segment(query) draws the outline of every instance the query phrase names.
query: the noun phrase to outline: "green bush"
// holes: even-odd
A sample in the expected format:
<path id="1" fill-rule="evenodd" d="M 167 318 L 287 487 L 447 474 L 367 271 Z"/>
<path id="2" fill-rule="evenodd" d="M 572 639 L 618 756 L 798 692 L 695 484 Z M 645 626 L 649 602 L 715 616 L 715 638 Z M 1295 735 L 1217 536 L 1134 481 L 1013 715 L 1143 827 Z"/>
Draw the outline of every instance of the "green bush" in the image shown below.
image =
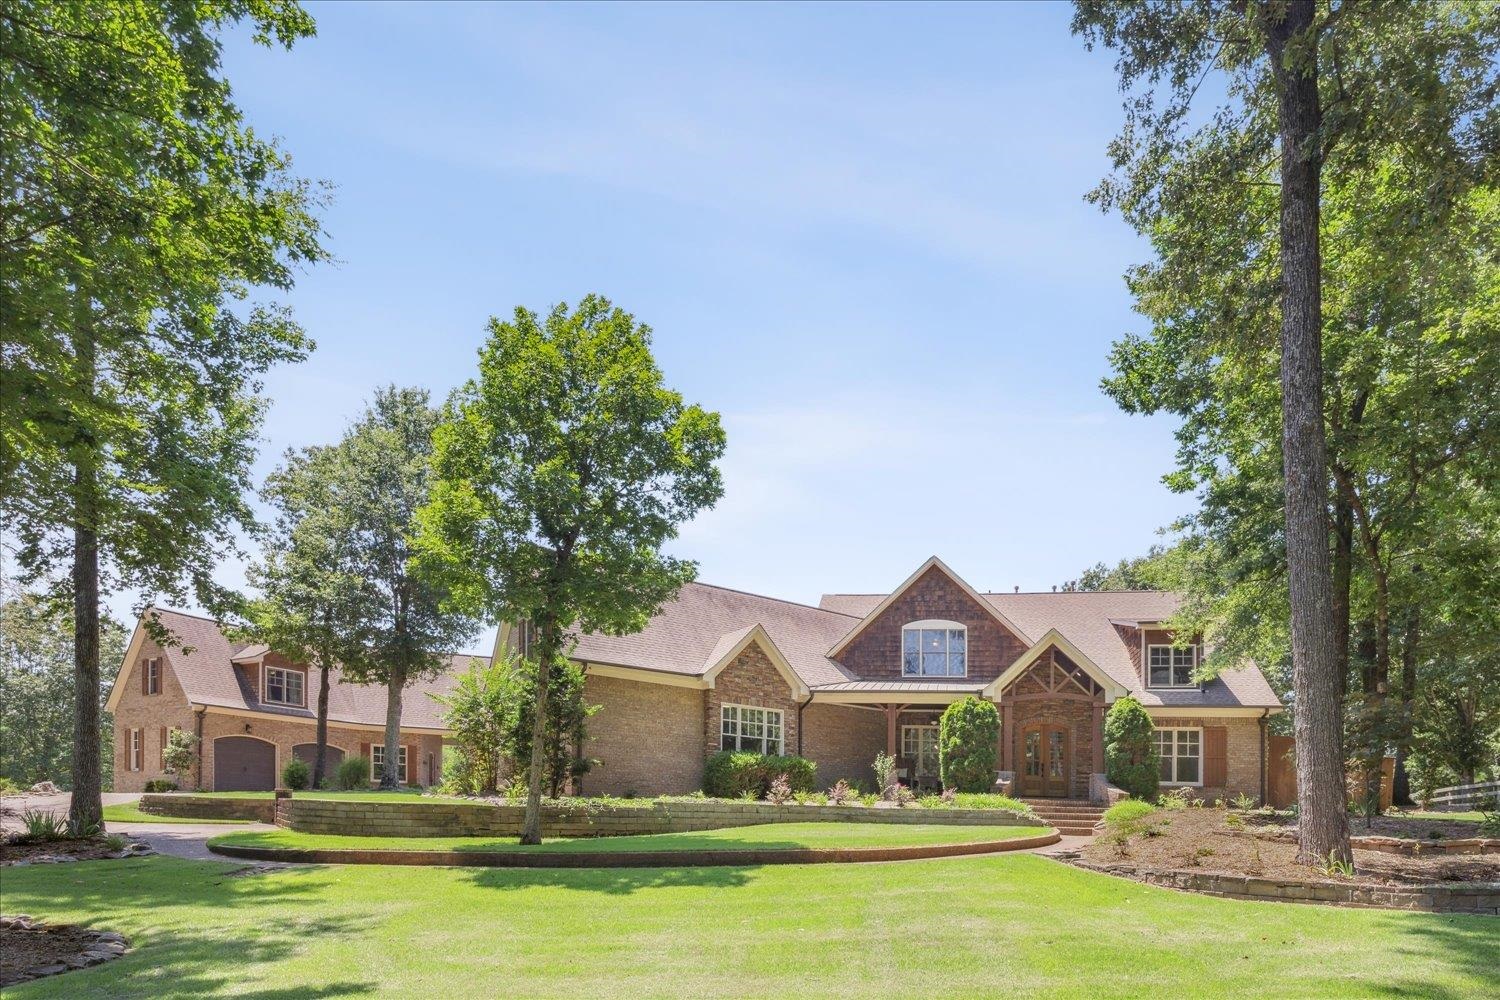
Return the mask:
<path id="1" fill-rule="evenodd" d="M 1149 816 L 1156 812 L 1156 807 L 1147 802 L 1133 799 L 1119 801 L 1104 812 L 1103 819 L 1107 825 L 1112 826 L 1136 822 Z"/>
<path id="2" fill-rule="evenodd" d="M 705 765 L 704 790 L 710 796 L 722 798 L 744 798 L 748 792 L 758 799 L 765 797 L 776 777 L 784 776 L 791 792 L 810 792 L 814 788 L 816 764 L 802 757 L 765 755 L 744 751 L 722 751 L 709 757 Z"/>
<path id="3" fill-rule="evenodd" d="M 949 705 L 940 718 L 938 740 L 940 771 L 944 787 L 970 793 L 988 792 L 994 787 L 996 773 L 997 744 L 1000 726 L 999 715 L 994 703 L 969 695 Z"/>
<path id="4" fill-rule="evenodd" d="M 1138 800 L 1153 800 L 1158 793 L 1160 761 L 1154 738 L 1154 726 L 1149 716 L 1138 701 L 1130 697 L 1122 697 L 1114 702 L 1106 716 L 1104 730 L 1106 769 L 1108 780 Z"/>
<path id="5" fill-rule="evenodd" d="M 293 756 L 284 766 L 281 773 L 282 786 L 293 791 L 305 790 L 310 782 L 310 769 L 306 762 Z"/>
<path id="6" fill-rule="evenodd" d="M 370 784 L 371 762 L 369 758 L 364 756 L 352 756 L 344 759 L 338 766 L 334 773 L 334 784 L 337 790 L 345 791 L 368 788 Z"/>
<path id="7" fill-rule="evenodd" d="M 152 779 L 145 782 L 144 791 L 147 793 L 163 793 L 177 791 L 179 787 L 177 783 L 166 779 Z"/>

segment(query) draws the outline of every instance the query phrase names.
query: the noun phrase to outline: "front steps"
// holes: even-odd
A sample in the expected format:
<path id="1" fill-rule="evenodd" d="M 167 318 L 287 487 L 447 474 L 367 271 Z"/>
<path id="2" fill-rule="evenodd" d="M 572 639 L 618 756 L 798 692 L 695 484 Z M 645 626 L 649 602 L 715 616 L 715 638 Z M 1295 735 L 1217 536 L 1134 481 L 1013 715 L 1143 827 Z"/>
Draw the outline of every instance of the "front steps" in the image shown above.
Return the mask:
<path id="1" fill-rule="evenodd" d="M 1044 798 L 1021 798 L 1039 818 L 1065 836 L 1092 836 L 1095 832 L 1095 825 L 1102 819 L 1104 808 L 1087 800 Z"/>

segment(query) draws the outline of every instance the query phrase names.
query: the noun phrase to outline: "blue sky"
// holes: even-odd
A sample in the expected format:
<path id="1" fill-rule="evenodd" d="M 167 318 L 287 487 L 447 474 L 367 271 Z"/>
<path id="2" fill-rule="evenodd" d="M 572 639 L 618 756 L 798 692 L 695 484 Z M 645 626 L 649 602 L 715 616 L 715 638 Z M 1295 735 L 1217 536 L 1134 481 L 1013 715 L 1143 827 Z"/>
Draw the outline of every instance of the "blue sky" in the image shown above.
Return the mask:
<path id="1" fill-rule="evenodd" d="M 1108 166 L 1105 149 L 1121 118 L 1111 59 L 1069 35 L 1069 6 L 584 6 L 311 4 L 319 35 L 286 54 L 232 39 L 224 58 L 239 101 L 258 130 L 282 137 L 300 173 L 337 186 L 325 223 L 338 264 L 306 274 L 288 300 L 320 346 L 308 363 L 272 372 L 260 476 L 286 447 L 333 441 L 378 383 L 422 384 L 440 398 L 471 374 L 487 316 L 602 292 L 649 324 L 668 384 L 723 416 L 729 439 L 723 503 L 685 528 L 673 551 L 700 561 L 702 580 L 814 603 L 823 591 L 888 590 L 934 552 L 981 589 L 1047 589 L 1095 562 L 1140 553 L 1191 502 L 1160 485 L 1172 457 L 1171 422 L 1122 415 L 1098 389 L 1111 340 L 1143 323 L 1132 313 L 1121 275 L 1147 251 L 1125 225 L 1083 201 Z M 225 565 L 225 582 L 242 582 L 242 567 Z"/>

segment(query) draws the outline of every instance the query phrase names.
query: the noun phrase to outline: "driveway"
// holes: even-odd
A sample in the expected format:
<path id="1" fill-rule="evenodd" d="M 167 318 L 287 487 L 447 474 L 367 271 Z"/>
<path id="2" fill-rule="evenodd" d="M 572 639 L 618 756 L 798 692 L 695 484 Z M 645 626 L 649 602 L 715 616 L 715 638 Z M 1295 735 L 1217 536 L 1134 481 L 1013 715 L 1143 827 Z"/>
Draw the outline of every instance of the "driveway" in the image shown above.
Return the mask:
<path id="1" fill-rule="evenodd" d="M 0 828 L 8 833 L 22 829 L 20 816 L 27 811 L 41 811 L 66 816 L 70 805 L 70 793 L 64 792 L 51 795 L 34 795 L 30 794 L 8 795 L 0 799 Z M 104 805 L 134 802 L 141 797 L 141 793 L 127 793 L 105 792 L 102 796 Z"/>
<path id="2" fill-rule="evenodd" d="M 248 830 L 270 831 L 276 827 L 258 823 L 218 824 L 106 822 L 108 832 L 121 834 L 146 843 L 158 853 L 195 860 L 226 860 L 206 850 L 205 841 L 211 837 L 231 831 Z M 67 792 L 53 795 L 31 795 L 7 796 L 0 800 L 0 824 L 6 833 L 21 830 L 21 816 L 25 811 L 34 810 L 66 815 L 70 804 L 70 796 Z M 123 793 L 105 792 L 102 802 L 107 805 L 133 802 L 140 798 L 140 793 Z"/>

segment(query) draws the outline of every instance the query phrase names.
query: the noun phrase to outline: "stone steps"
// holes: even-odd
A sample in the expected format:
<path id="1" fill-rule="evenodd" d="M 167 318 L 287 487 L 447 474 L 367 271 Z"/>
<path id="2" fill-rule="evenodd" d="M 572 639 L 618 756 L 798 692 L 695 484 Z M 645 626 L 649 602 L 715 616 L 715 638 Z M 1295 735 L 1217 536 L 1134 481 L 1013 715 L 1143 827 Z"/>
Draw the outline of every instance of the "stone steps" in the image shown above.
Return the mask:
<path id="1" fill-rule="evenodd" d="M 1077 836 L 1091 836 L 1095 831 L 1095 826 L 1102 817 L 1104 808 L 1085 800 L 1039 799 L 1022 799 L 1042 821 L 1064 835 Z"/>

